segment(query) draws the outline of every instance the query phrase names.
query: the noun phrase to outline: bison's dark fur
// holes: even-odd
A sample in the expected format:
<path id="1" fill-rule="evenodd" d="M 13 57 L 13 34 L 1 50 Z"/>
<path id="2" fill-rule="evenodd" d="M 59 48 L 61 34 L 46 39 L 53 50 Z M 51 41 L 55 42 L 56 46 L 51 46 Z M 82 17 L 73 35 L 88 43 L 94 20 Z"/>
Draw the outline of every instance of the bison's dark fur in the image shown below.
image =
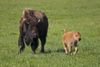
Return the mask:
<path id="1" fill-rule="evenodd" d="M 42 12 L 37 10 L 31 9 L 26 8 L 26 9 L 23 10 L 23 12 L 20 22 L 19 30 L 20 32 L 18 43 L 19 47 L 19 52 L 17 53 L 21 53 L 21 51 L 25 48 L 25 44 L 24 44 L 25 42 L 28 46 L 31 42 L 31 47 L 34 54 L 35 52 L 35 51 L 38 46 L 38 38 L 40 38 L 41 42 L 41 48 L 40 52 L 44 52 L 44 46 L 46 42 L 46 39 L 48 27 L 48 19 L 46 15 Z"/>

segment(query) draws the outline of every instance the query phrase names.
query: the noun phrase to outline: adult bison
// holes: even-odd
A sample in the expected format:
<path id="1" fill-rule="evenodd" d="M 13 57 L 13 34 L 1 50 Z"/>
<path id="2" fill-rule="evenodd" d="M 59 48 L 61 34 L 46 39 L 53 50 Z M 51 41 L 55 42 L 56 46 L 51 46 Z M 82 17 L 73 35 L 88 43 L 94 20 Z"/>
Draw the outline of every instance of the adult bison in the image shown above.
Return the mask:
<path id="1" fill-rule="evenodd" d="M 34 54 L 35 52 L 35 51 L 38 46 L 38 38 L 40 38 L 41 44 L 41 48 L 40 52 L 44 52 L 44 46 L 46 42 L 46 39 L 48 27 L 48 19 L 46 15 L 44 15 L 46 14 L 42 12 L 37 10 L 31 9 L 26 8 L 26 9 L 23 10 L 23 12 L 20 22 L 19 30 L 20 32 L 18 43 L 19 47 L 19 52 L 17 53 L 21 53 L 21 52 L 25 47 L 25 42 L 28 46 L 31 42 L 31 47 Z"/>

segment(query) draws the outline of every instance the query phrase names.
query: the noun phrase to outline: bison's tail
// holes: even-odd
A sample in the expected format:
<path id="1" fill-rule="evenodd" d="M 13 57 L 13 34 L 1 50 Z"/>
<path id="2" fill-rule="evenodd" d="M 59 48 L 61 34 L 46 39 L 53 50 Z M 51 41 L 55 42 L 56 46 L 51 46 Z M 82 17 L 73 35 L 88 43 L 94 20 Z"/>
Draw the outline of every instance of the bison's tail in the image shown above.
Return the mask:
<path id="1" fill-rule="evenodd" d="M 67 30 L 65 29 L 61 30 L 64 31 L 66 34 L 67 32 Z"/>

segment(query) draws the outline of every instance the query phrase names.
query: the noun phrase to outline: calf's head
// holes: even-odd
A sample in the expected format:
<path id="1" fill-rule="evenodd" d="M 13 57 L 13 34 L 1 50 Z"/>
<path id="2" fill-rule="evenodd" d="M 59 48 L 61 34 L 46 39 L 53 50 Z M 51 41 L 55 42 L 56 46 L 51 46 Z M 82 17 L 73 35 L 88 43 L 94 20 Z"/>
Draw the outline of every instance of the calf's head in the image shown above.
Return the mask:
<path id="1" fill-rule="evenodd" d="M 38 33 L 37 24 L 41 21 L 37 21 L 37 19 L 33 18 L 29 18 L 24 21 L 26 29 L 28 29 L 26 31 L 25 40 L 26 44 L 29 44 L 32 40 L 33 42 L 33 39 L 38 37 Z"/>
<path id="2" fill-rule="evenodd" d="M 81 34 L 79 32 L 75 32 L 74 35 L 76 41 L 80 41 L 81 39 Z"/>

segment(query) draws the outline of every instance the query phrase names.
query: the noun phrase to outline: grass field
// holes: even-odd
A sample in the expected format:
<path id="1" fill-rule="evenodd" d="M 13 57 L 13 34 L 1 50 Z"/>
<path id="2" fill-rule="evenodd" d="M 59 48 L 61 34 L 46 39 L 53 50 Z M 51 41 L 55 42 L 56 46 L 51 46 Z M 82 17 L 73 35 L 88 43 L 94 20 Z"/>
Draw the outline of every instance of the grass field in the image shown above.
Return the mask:
<path id="1" fill-rule="evenodd" d="M 100 0 L 0 0 L 0 67 L 100 67 Z M 19 28 L 19 21 L 22 14 L 22 12 L 24 8 L 32 8 L 37 10 L 41 10 L 43 12 L 48 16 L 49 26 L 48 32 L 47 41 L 45 45 L 45 53 L 39 53 L 41 45 L 39 41 L 39 46 L 36 51 L 36 55 L 32 54 L 32 51 L 30 46 L 26 46 L 24 51 L 19 55 L 18 54 L 18 46 Z M 63 48 L 62 39 L 62 35 L 65 33 L 60 30 L 64 29 L 65 28 L 69 31 L 73 31 L 77 32 L 78 30 L 81 34 L 81 36 L 82 40 L 78 43 L 79 52 L 75 55 L 66 55 Z M 72 48 L 72 52 L 74 52 L 74 48 Z"/>

